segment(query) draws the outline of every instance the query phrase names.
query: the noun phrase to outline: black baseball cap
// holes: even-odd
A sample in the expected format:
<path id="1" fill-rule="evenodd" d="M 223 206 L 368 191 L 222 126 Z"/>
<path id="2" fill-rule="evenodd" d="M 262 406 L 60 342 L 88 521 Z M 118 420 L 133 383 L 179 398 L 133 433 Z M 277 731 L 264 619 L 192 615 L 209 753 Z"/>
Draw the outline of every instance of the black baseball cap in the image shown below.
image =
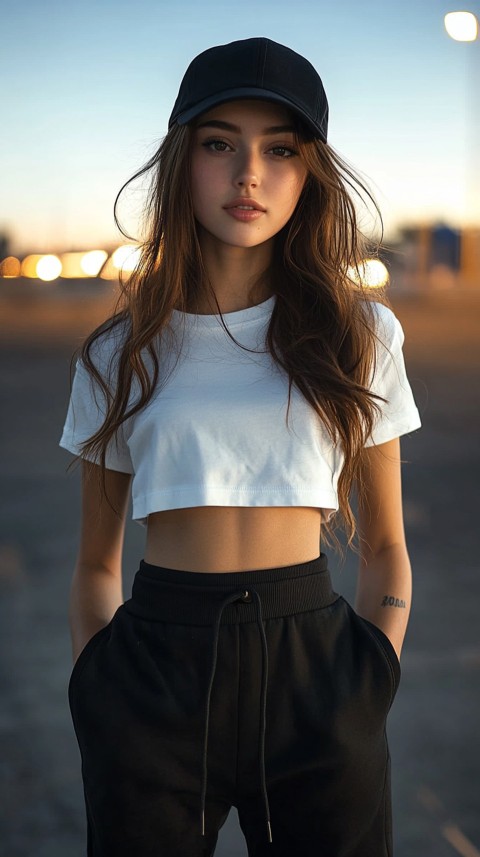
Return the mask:
<path id="1" fill-rule="evenodd" d="M 322 82 L 317 72 L 310 62 L 293 50 L 269 39 L 261 37 L 241 40 L 207 49 L 192 60 L 185 73 L 168 124 L 169 129 L 175 122 L 181 125 L 186 124 L 205 111 L 230 100 L 246 98 L 269 100 L 286 106 L 300 117 L 315 137 L 327 142 L 328 114 L 328 102 Z"/>

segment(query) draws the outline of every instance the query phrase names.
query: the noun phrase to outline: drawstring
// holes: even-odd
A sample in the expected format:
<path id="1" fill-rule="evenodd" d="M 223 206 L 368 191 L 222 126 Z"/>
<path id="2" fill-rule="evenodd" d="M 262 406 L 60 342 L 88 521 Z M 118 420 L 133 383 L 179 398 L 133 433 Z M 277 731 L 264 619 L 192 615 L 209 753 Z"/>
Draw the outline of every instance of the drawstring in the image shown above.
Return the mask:
<path id="1" fill-rule="evenodd" d="M 242 600 L 250 600 L 250 590 L 255 599 L 257 618 L 262 644 L 262 661 L 261 711 L 260 728 L 260 769 L 262 793 L 265 806 L 268 842 L 272 842 L 272 836 L 269 805 L 266 784 L 265 761 L 266 709 L 268 670 L 268 653 L 266 636 L 262 616 L 260 596 L 256 590 L 252 589 L 239 594 L 238 591 L 227 596 L 221 604 L 215 621 L 214 632 L 212 666 L 207 695 L 205 722 L 201 799 L 201 835 L 205 837 L 205 809 L 207 786 L 207 760 L 211 694 L 216 670 L 219 633 L 221 618 L 225 607 L 230 604 Z"/>
<path id="2" fill-rule="evenodd" d="M 262 617 L 260 596 L 257 591 L 252 589 L 252 594 L 255 596 L 257 609 L 257 617 L 262 643 L 263 656 L 262 675 L 261 702 L 260 743 L 261 785 L 265 807 L 268 841 L 272 843 L 272 836 L 269 805 L 266 784 L 265 759 L 266 714 L 267 685 L 268 675 L 268 653 L 266 636 Z"/>
<path id="3" fill-rule="evenodd" d="M 214 632 L 213 649 L 212 668 L 208 687 L 205 718 L 205 726 L 203 756 L 202 784 L 201 797 L 201 835 L 205 837 L 205 810 L 207 783 L 207 766 L 208 738 L 209 726 L 211 693 L 216 670 L 219 630 L 221 618 L 224 608 L 229 604 L 239 600 L 239 596 L 238 592 L 226 597 L 221 604 L 215 621 Z"/>

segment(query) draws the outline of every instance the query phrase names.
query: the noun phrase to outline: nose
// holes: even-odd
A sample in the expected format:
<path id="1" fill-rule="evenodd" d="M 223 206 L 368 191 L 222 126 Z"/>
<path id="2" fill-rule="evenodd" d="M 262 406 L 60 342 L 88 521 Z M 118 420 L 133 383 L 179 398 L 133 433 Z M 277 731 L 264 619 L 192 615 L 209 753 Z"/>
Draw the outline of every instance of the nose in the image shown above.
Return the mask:
<path id="1" fill-rule="evenodd" d="M 256 156 L 253 152 L 249 151 L 244 153 L 240 160 L 237 171 L 234 177 L 234 183 L 236 187 L 243 188 L 256 188 L 260 182 L 260 170 L 258 160 Z"/>

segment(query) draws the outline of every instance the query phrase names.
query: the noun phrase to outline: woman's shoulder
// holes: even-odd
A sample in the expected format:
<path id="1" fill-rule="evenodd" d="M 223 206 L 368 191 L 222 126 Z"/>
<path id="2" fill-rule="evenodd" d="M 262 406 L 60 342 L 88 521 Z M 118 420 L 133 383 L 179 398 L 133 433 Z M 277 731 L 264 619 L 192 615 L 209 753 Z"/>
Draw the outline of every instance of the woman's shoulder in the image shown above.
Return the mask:
<path id="1" fill-rule="evenodd" d="M 395 342 L 402 346 L 404 339 L 404 334 L 402 326 L 397 316 L 391 307 L 379 301 L 368 301 L 368 308 L 370 317 L 372 321 L 373 327 L 372 331 L 379 342 L 388 348 Z"/>

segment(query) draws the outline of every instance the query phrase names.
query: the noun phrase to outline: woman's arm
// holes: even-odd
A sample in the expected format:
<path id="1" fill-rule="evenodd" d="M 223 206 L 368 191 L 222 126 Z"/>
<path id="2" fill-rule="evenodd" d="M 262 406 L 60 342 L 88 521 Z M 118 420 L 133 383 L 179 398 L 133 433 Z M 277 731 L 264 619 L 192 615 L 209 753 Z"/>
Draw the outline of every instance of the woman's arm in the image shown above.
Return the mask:
<path id="1" fill-rule="evenodd" d="M 400 442 L 398 438 L 383 444 L 365 448 L 362 455 L 359 477 L 364 486 L 364 499 L 359 501 L 358 520 L 361 553 L 355 607 L 358 614 L 381 628 L 391 641 L 398 656 L 400 656 L 411 608 L 412 583 L 410 563 L 405 540 L 402 503 L 400 451 Z"/>
<path id="2" fill-rule="evenodd" d="M 120 516 L 116 516 L 102 495 L 98 482 L 98 465 L 83 460 L 82 465 L 82 512 L 80 544 L 70 592 L 69 616 L 74 662 L 91 637 L 109 622 L 119 606 L 123 603 L 121 563 L 127 509 L 132 476 L 127 473 L 106 469 L 106 486 L 109 499 L 113 506 L 119 510 Z"/>

